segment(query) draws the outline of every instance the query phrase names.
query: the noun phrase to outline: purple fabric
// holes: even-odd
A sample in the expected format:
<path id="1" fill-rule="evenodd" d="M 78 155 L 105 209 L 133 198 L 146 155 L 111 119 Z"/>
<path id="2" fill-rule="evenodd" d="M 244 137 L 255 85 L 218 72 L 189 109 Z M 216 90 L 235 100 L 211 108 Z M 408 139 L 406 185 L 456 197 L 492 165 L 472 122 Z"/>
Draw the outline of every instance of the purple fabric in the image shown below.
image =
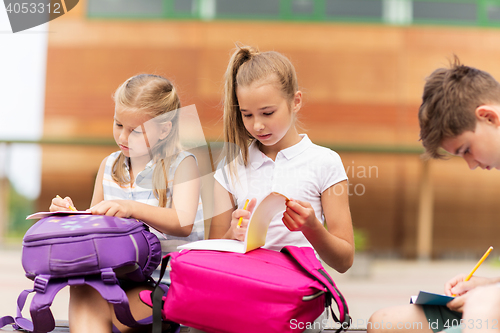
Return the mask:
<path id="1" fill-rule="evenodd" d="M 55 323 L 50 307 L 55 296 L 64 286 L 86 284 L 94 288 L 109 302 L 113 304 L 117 318 L 124 324 L 131 327 L 153 322 L 150 318 L 137 323 L 130 312 L 128 301 L 125 293 L 118 283 L 118 279 L 126 279 L 139 282 L 147 280 L 161 261 L 161 246 L 157 237 L 148 231 L 146 226 L 138 220 L 96 215 L 71 215 L 67 216 L 53 216 L 42 219 L 36 223 L 27 231 L 23 240 L 22 262 L 27 277 L 34 280 L 34 288 L 23 291 L 18 298 L 16 318 L 8 317 L 0 318 L 0 328 L 11 323 L 14 327 L 37 333 L 44 333 L 54 330 Z M 22 317 L 21 311 L 25 304 L 27 295 L 35 291 L 30 307 L 31 321 Z"/>

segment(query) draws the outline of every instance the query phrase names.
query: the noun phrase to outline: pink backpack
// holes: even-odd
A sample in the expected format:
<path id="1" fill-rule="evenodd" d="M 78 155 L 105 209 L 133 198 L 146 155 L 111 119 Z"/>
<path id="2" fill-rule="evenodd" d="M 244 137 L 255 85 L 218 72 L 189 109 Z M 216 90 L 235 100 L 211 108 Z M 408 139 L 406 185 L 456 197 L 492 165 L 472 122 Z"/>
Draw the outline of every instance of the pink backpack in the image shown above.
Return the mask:
<path id="1" fill-rule="evenodd" d="M 39 333 L 53 331 L 55 323 L 50 307 L 56 294 L 65 286 L 87 284 L 94 288 L 109 302 L 113 304 L 117 318 L 124 324 L 133 327 L 151 322 L 151 319 L 136 323 L 130 311 L 127 296 L 118 283 L 118 279 L 122 279 L 140 282 L 150 279 L 151 274 L 161 261 L 161 243 L 154 234 L 148 231 L 148 227 L 138 220 L 96 215 L 71 215 L 67 216 L 52 216 L 41 219 L 28 230 L 23 239 L 22 263 L 28 278 L 34 280 L 34 288 L 22 291 L 17 302 L 17 314 L 15 318 L 8 316 L 0 318 L 0 328 L 8 324 L 13 324 L 14 328 Z M 30 312 L 33 322 L 23 317 L 21 312 L 30 292 L 35 292 L 30 308 Z"/>
<path id="2" fill-rule="evenodd" d="M 184 250 L 166 255 L 162 262 L 162 273 L 170 260 L 172 284 L 162 302 L 163 290 L 156 289 L 153 293 L 147 291 L 141 292 L 140 298 L 147 304 L 153 306 L 153 318 L 161 312 L 162 320 L 168 320 L 211 333 L 301 332 L 329 307 L 333 318 L 338 325 L 339 330 L 348 328 L 351 321 L 345 300 L 333 281 L 316 257 L 313 248 L 288 246 L 280 252 L 259 248 L 245 254 L 204 250 Z M 332 300 L 337 304 L 339 316 L 336 316 L 331 308 Z M 158 332 L 159 326 L 154 321 L 153 332 Z"/>

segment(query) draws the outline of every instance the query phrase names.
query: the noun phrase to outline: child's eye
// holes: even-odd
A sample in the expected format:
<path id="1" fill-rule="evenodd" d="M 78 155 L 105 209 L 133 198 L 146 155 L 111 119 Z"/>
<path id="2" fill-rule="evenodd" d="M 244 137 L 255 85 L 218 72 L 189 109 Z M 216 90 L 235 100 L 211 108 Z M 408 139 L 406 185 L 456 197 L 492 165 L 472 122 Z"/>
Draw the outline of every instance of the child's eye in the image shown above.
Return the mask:
<path id="1" fill-rule="evenodd" d="M 118 123 L 115 122 L 115 126 L 119 127 L 120 129 L 122 126 L 122 125 Z"/>
<path id="2" fill-rule="evenodd" d="M 264 113 L 264 115 L 269 116 L 273 114 L 275 112 L 274 111 L 270 112 Z"/>
<path id="3" fill-rule="evenodd" d="M 244 118 L 250 118 L 252 115 L 253 114 L 242 114 Z"/>

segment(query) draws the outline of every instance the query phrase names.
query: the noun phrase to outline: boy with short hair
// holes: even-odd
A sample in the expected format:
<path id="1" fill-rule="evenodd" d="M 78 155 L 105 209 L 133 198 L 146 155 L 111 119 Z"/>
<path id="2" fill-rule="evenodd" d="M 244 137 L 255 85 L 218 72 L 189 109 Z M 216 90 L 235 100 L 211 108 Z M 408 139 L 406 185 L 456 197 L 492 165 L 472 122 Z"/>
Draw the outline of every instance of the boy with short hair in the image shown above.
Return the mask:
<path id="1" fill-rule="evenodd" d="M 456 56 L 450 68 L 441 68 L 436 70 L 427 78 L 419 111 L 420 135 L 427 156 L 433 158 L 443 158 L 440 148 L 453 155 L 463 157 L 471 170 L 477 167 L 484 169 L 500 169 L 500 85 L 489 73 L 461 64 Z M 484 278 L 473 276 L 468 282 L 464 281 L 466 275 L 460 275 L 445 283 L 445 295 L 458 295 L 445 306 L 420 306 L 411 304 L 379 310 L 372 315 L 367 326 L 368 333 L 394 332 L 406 330 L 405 326 L 421 332 L 460 330 L 464 332 L 497 331 L 500 327 L 500 278 Z M 449 328 L 461 322 L 462 325 Z"/>

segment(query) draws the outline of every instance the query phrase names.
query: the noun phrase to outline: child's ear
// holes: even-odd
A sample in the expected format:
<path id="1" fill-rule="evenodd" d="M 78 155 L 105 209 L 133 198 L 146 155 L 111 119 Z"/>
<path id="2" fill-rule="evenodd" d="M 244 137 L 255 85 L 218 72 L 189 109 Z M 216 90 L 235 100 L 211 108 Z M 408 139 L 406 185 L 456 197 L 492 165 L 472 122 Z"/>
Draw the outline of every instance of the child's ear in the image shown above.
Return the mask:
<path id="1" fill-rule="evenodd" d="M 302 105 L 302 93 L 301 91 L 297 91 L 294 95 L 294 97 L 292 107 L 292 111 L 295 113 L 297 113 L 300 109 Z"/>
<path id="2" fill-rule="evenodd" d="M 172 122 L 168 121 L 167 123 L 163 124 L 162 123 L 162 127 L 160 135 L 160 139 L 162 140 L 166 138 L 169 134 L 171 132 L 172 126 Z"/>
<path id="3" fill-rule="evenodd" d="M 475 111 L 475 114 L 478 121 L 484 121 L 490 124 L 497 125 L 495 126 L 500 126 L 500 117 L 499 110 L 496 108 L 489 105 L 482 105 L 478 107 L 477 107 Z"/>

